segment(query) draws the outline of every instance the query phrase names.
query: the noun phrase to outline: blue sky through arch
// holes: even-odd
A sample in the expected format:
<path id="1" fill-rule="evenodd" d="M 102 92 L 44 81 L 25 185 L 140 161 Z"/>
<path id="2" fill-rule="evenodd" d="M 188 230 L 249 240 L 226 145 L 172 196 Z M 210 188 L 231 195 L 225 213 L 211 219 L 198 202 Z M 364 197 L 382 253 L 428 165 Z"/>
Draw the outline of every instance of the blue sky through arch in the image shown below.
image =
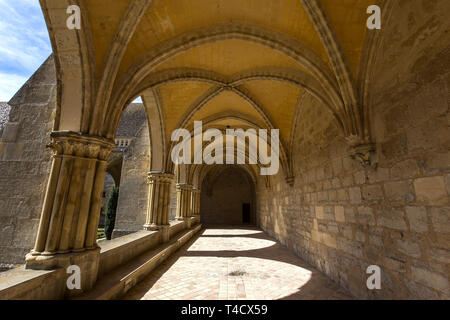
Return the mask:
<path id="1" fill-rule="evenodd" d="M 40 5 L 38 0 L 0 0 L 0 101 L 9 101 L 14 95 L 27 80 L 47 58 L 52 51 L 48 33 Z"/>

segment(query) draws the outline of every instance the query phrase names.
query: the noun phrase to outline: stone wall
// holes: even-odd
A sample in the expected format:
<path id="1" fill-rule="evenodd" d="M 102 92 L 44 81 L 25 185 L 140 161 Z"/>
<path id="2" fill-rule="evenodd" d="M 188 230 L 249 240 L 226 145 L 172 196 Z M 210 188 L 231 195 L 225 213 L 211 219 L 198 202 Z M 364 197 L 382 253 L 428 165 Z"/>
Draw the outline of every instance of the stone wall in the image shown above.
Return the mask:
<path id="1" fill-rule="evenodd" d="M 233 168 L 227 168 L 218 176 L 211 186 L 210 192 L 206 186 L 202 186 L 201 201 L 201 222 L 206 225 L 219 224 L 228 224 L 235 225 L 243 223 L 242 207 L 244 203 L 252 203 L 253 196 L 251 187 L 246 176 L 241 170 Z"/>
<path id="2" fill-rule="evenodd" d="M 54 122 L 56 103 L 56 74 L 53 59 L 49 58 L 27 82 L 9 103 L 12 107 L 9 116 L 9 120 L 4 129 L 0 142 L 0 264 L 22 264 L 25 260 L 25 255 L 33 247 L 37 230 L 51 163 L 50 159 L 51 153 L 45 146 L 50 142 L 49 136 Z"/>
<path id="3" fill-rule="evenodd" d="M 148 193 L 149 187 L 147 183 L 147 175 L 149 171 L 150 155 L 150 145 L 148 125 L 146 121 L 129 146 L 124 152 L 119 195 L 118 205 L 115 228 L 113 235 L 114 238 L 137 231 L 142 230 L 146 218 L 148 202 Z"/>
<path id="4" fill-rule="evenodd" d="M 428 2 L 427 10 L 402 10 L 401 3 L 394 5 L 395 19 L 387 26 L 371 80 L 370 92 L 372 104 L 372 129 L 378 152 L 378 167 L 365 169 L 347 156 L 347 148 L 341 133 L 334 124 L 330 113 L 309 96 L 301 109 L 294 149 L 295 184 L 292 188 L 283 181 L 282 173 L 272 178 L 272 190 L 267 190 L 261 182 L 258 191 L 261 227 L 359 298 L 405 298 L 450 299 L 449 277 L 450 273 L 450 135 L 449 128 L 450 74 L 449 47 L 449 22 L 444 16 L 449 2 Z M 382 290 L 368 290 L 366 286 L 368 265 L 381 266 Z"/>
<path id="5" fill-rule="evenodd" d="M 9 114 L 11 107 L 5 102 L 0 102 L 0 138 L 3 132 L 3 129 L 6 123 L 8 122 L 9 118 Z"/>

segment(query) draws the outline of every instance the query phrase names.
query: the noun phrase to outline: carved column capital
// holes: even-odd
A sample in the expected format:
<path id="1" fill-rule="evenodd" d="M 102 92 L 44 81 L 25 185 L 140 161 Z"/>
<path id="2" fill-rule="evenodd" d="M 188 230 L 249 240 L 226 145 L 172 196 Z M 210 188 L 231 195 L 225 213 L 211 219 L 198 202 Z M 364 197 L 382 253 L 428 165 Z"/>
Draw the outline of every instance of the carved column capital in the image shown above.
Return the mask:
<path id="1" fill-rule="evenodd" d="M 174 175 L 170 173 L 158 172 L 149 172 L 147 176 L 147 182 L 150 183 L 171 183 L 174 179 Z"/>
<path id="2" fill-rule="evenodd" d="M 115 146 L 115 144 L 112 140 L 100 137 L 87 135 L 81 133 L 69 131 L 55 131 L 50 134 L 52 141 L 47 146 L 53 150 L 55 156 L 71 156 L 81 158 L 94 159 L 103 161 L 107 160 L 112 150 Z"/>
<path id="3" fill-rule="evenodd" d="M 193 189 L 193 186 L 189 184 L 185 183 L 177 183 L 176 186 L 177 190 L 190 191 L 194 190 Z"/>

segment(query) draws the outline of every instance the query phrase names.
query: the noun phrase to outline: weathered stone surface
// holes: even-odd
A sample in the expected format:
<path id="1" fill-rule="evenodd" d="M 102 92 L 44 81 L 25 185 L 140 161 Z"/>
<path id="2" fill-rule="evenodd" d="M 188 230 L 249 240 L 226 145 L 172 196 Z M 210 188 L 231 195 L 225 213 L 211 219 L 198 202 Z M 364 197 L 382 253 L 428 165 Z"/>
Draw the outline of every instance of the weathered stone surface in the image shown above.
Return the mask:
<path id="1" fill-rule="evenodd" d="M 413 231 L 420 232 L 426 232 L 428 231 L 428 227 L 427 212 L 425 207 L 415 207 L 407 206 L 406 209 L 406 214 L 410 225 L 410 229 Z"/>
<path id="2" fill-rule="evenodd" d="M 45 190 L 50 167 L 50 151 L 44 147 L 50 142 L 49 137 L 53 123 L 56 104 L 56 77 L 53 59 L 49 58 L 29 80 L 10 102 L 11 108 L 7 125 L 0 140 L 3 147 L 0 147 L 0 205 L 0 215 L 9 217 L 8 222 L 2 220 L 0 226 L 3 230 L 0 237 L 0 263 L 24 264 L 25 260 L 25 255 L 34 245 Z"/>
<path id="3" fill-rule="evenodd" d="M 408 181 L 396 181 L 394 182 L 385 183 L 384 186 L 384 190 L 387 198 L 391 201 L 405 202 L 409 202 L 413 200 L 414 198 L 413 193 L 411 189 Z"/>
<path id="4" fill-rule="evenodd" d="M 434 288 L 446 294 L 450 293 L 449 287 L 449 283 L 448 279 L 449 278 L 437 273 L 431 272 L 425 269 L 413 267 L 411 269 L 412 279 L 424 285 L 429 287 Z"/>
<path id="5" fill-rule="evenodd" d="M 445 207 L 441 208 L 430 208 L 430 212 L 433 229 L 437 232 L 448 233 L 446 234 L 450 233 L 450 208 L 448 207 Z"/>
<path id="6" fill-rule="evenodd" d="M 446 191 L 445 182 L 442 176 L 436 177 L 431 177 L 416 179 L 414 182 L 414 186 L 416 194 L 417 201 L 429 204 L 440 204 L 448 202 L 448 195 Z"/>
<path id="7" fill-rule="evenodd" d="M 144 125 L 138 131 L 135 138 L 131 143 L 124 153 L 121 176 L 119 197 L 114 234 L 114 237 L 128 233 L 142 230 L 146 220 L 148 201 L 148 191 L 149 187 L 147 183 L 147 176 L 149 171 L 150 147 L 149 133 L 147 122 L 144 122 Z"/>

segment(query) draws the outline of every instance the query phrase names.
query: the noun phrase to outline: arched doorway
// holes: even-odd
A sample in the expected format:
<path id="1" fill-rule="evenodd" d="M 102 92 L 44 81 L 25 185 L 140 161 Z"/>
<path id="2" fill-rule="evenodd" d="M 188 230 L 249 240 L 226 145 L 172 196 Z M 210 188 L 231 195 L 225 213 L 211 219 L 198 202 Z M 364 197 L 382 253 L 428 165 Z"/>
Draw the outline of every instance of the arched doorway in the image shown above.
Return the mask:
<path id="1" fill-rule="evenodd" d="M 225 224 L 229 225 L 252 224 L 256 224 L 255 209 L 255 191 L 254 182 L 246 171 L 238 166 L 223 166 L 206 177 L 202 184 L 202 190 L 206 191 L 201 193 L 201 220 L 204 225 L 212 225 Z"/>

